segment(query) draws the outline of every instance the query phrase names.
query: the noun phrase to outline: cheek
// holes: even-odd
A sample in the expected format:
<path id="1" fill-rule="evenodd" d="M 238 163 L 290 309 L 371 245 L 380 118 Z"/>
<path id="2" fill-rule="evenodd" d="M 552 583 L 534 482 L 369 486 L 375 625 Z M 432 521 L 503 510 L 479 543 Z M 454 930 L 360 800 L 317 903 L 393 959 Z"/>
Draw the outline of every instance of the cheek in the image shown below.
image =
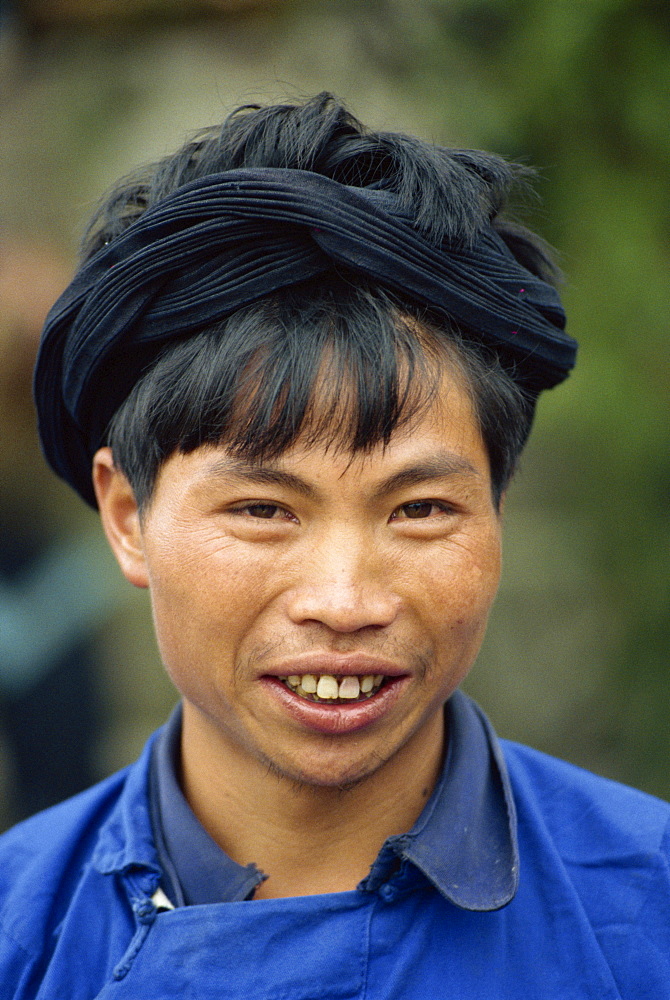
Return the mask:
<path id="1" fill-rule="evenodd" d="M 156 545 L 154 550 L 148 553 L 150 587 L 156 601 L 171 607 L 175 612 L 196 615 L 214 613 L 219 609 L 243 606 L 249 603 L 250 595 L 259 593 L 268 577 L 268 559 L 261 553 L 232 539 L 212 533 L 197 533 L 192 531 L 176 543 Z"/>
<path id="2" fill-rule="evenodd" d="M 170 546 L 150 553 L 150 589 L 157 639 L 163 660 L 170 674 L 207 662 L 212 666 L 234 654 L 235 648 L 260 614 L 268 600 L 268 568 L 263 560 L 251 558 L 248 552 L 241 553 L 239 546 L 218 541 L 198 544 L 191 537 L 188 544 Z"/>
<path id="3" fill-rule="evenodd" d="M 496 532 L 489 537 L 478 541 L 476 545 L 470 544 L 465 540 L 461 543 L 451 542 L 436 553 L 421 574 L 422 593 L 419 602 L 437 640 L 451 644 L 459 641 L 469 648 L 472 642 L 481 642 L 489 612 L 498 588 L 501 564 L 500 542 Z"/>

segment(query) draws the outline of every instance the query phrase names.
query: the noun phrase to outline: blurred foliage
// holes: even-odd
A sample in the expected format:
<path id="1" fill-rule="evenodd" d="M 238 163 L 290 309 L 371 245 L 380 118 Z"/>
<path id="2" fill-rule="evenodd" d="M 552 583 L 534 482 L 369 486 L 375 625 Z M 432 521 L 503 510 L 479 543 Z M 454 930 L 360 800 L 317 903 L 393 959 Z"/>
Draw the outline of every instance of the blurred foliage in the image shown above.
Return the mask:
<path id="1" fill-rule="evenodd" d="M 237 102 L 334 89 L 370 124 L 415 130 L 436 141 L 489 148 L 539 167 L 539 201 L 518 207 L 556 248 L 567 277 L 564 292 L 572 332 L 582 344 L 578 368 L 568 382 L 544 398 L 519 481 L 512 487 L 507 508 L 508 563 L 498 605 L 478 668 L 469 683 L 503 732 L 670 798 L 670 686 L 667 679 L 669 588 L 668 344 L 670 227 L 670 5 L 664 0 L 290 0 L 279 3 L 181 3 L 176 26 L 174 2 L 117 2 L 108 33 L 100 31 L 107 5 L 100 4 L 96 21 L 58 32 L 58 7 L 69 25 L 77 2 L 52 2 L 53 23 L 35 14 L 40 3 L 14 7 L 19 48 L 0 122 L 17 140 L 0 151 L 0 176 L 19 178 L 0 208 L 15 223 L 30 217 L 33 228 L 71 237 L 101 186 L 138 161 L 156 155 Z M 26 212 L 26 195 L 42 188 L 50 193 Z"/>

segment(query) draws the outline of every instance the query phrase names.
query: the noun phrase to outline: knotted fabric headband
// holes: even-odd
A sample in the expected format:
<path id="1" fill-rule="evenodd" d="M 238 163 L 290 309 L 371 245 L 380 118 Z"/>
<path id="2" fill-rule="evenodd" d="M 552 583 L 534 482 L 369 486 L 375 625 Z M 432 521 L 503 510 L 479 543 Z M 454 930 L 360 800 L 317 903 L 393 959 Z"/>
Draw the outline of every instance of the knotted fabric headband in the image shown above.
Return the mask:
<path id="1" fill-rule="evenodd" d="M 80 270 L 47 317 L 36 367 L 34 387 L 43 450 L 53 469 L 95 506 L 91 480 L 91 460 L 115 411 L 163 347 L 271 293 L 341 266 L 455 321 L 467 336 L 493 346 L 521 380 L 536 392 L 564 380 L 574 363 L 577 343 L 564 333 L 565 317 L 556 290 L 521 266 L 492 227 L 482 232 L 472 246 L 431 243 L 400 210 L 394 194 L 380 189 L 349 187 L 309 171 L 269 168 L 244 168 L 206 176 L 182 187 L 145 212 Z"/>

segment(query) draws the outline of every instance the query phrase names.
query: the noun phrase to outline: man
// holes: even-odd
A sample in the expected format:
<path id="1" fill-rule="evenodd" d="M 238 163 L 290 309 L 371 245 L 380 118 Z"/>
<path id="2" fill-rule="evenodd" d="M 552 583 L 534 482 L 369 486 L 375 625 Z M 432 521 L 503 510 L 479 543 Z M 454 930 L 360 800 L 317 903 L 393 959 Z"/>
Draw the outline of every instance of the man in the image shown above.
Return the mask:
<path id="1" fill-rule="evenodd" d="M 90 998 L 599 997 L 670 996 L 666 805 L 521 747 L 499 743 L 481 711 L 457 689 L 476 657 L 499 578 L 501 500 L 530 427 L 537 394 L 566 378 L 575 353 L 540 241 L 500 216 L 515 170 L 492 155 L 436 148 L 409 137 L 367 131 L 329 95 L 297 105 L 242 109 L 167 160 L 120 183 L 99 209 L 87 233 L 82 268 L 47 320 L 34 382 L 43 446 L 55 470 L 100 511 L 107 536 L 127 580 L 151 591 L 159 649 L 183 701 L 132 768 L 6 834 L 0 848 L 0 973 L 4 996 Z"/>

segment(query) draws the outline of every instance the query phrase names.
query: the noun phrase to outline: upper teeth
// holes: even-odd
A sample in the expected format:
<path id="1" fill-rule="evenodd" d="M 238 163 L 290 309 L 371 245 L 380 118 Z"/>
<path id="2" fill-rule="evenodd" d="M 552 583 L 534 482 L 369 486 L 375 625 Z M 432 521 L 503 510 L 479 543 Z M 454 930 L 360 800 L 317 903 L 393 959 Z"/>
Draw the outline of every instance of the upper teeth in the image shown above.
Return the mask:
<path id="1" fill-rule="evenodd" d="M 348 675 L 338 679 L 332 675 L 307 675 L 292 675 L 280 678 L 300 696 L 308 697 L 312 700 L 334 700 L 338 699 L 355 700 L 361 696 L 370 697 L 381 685 L 385 675 L 364 675 L 360 676 Z"/>

